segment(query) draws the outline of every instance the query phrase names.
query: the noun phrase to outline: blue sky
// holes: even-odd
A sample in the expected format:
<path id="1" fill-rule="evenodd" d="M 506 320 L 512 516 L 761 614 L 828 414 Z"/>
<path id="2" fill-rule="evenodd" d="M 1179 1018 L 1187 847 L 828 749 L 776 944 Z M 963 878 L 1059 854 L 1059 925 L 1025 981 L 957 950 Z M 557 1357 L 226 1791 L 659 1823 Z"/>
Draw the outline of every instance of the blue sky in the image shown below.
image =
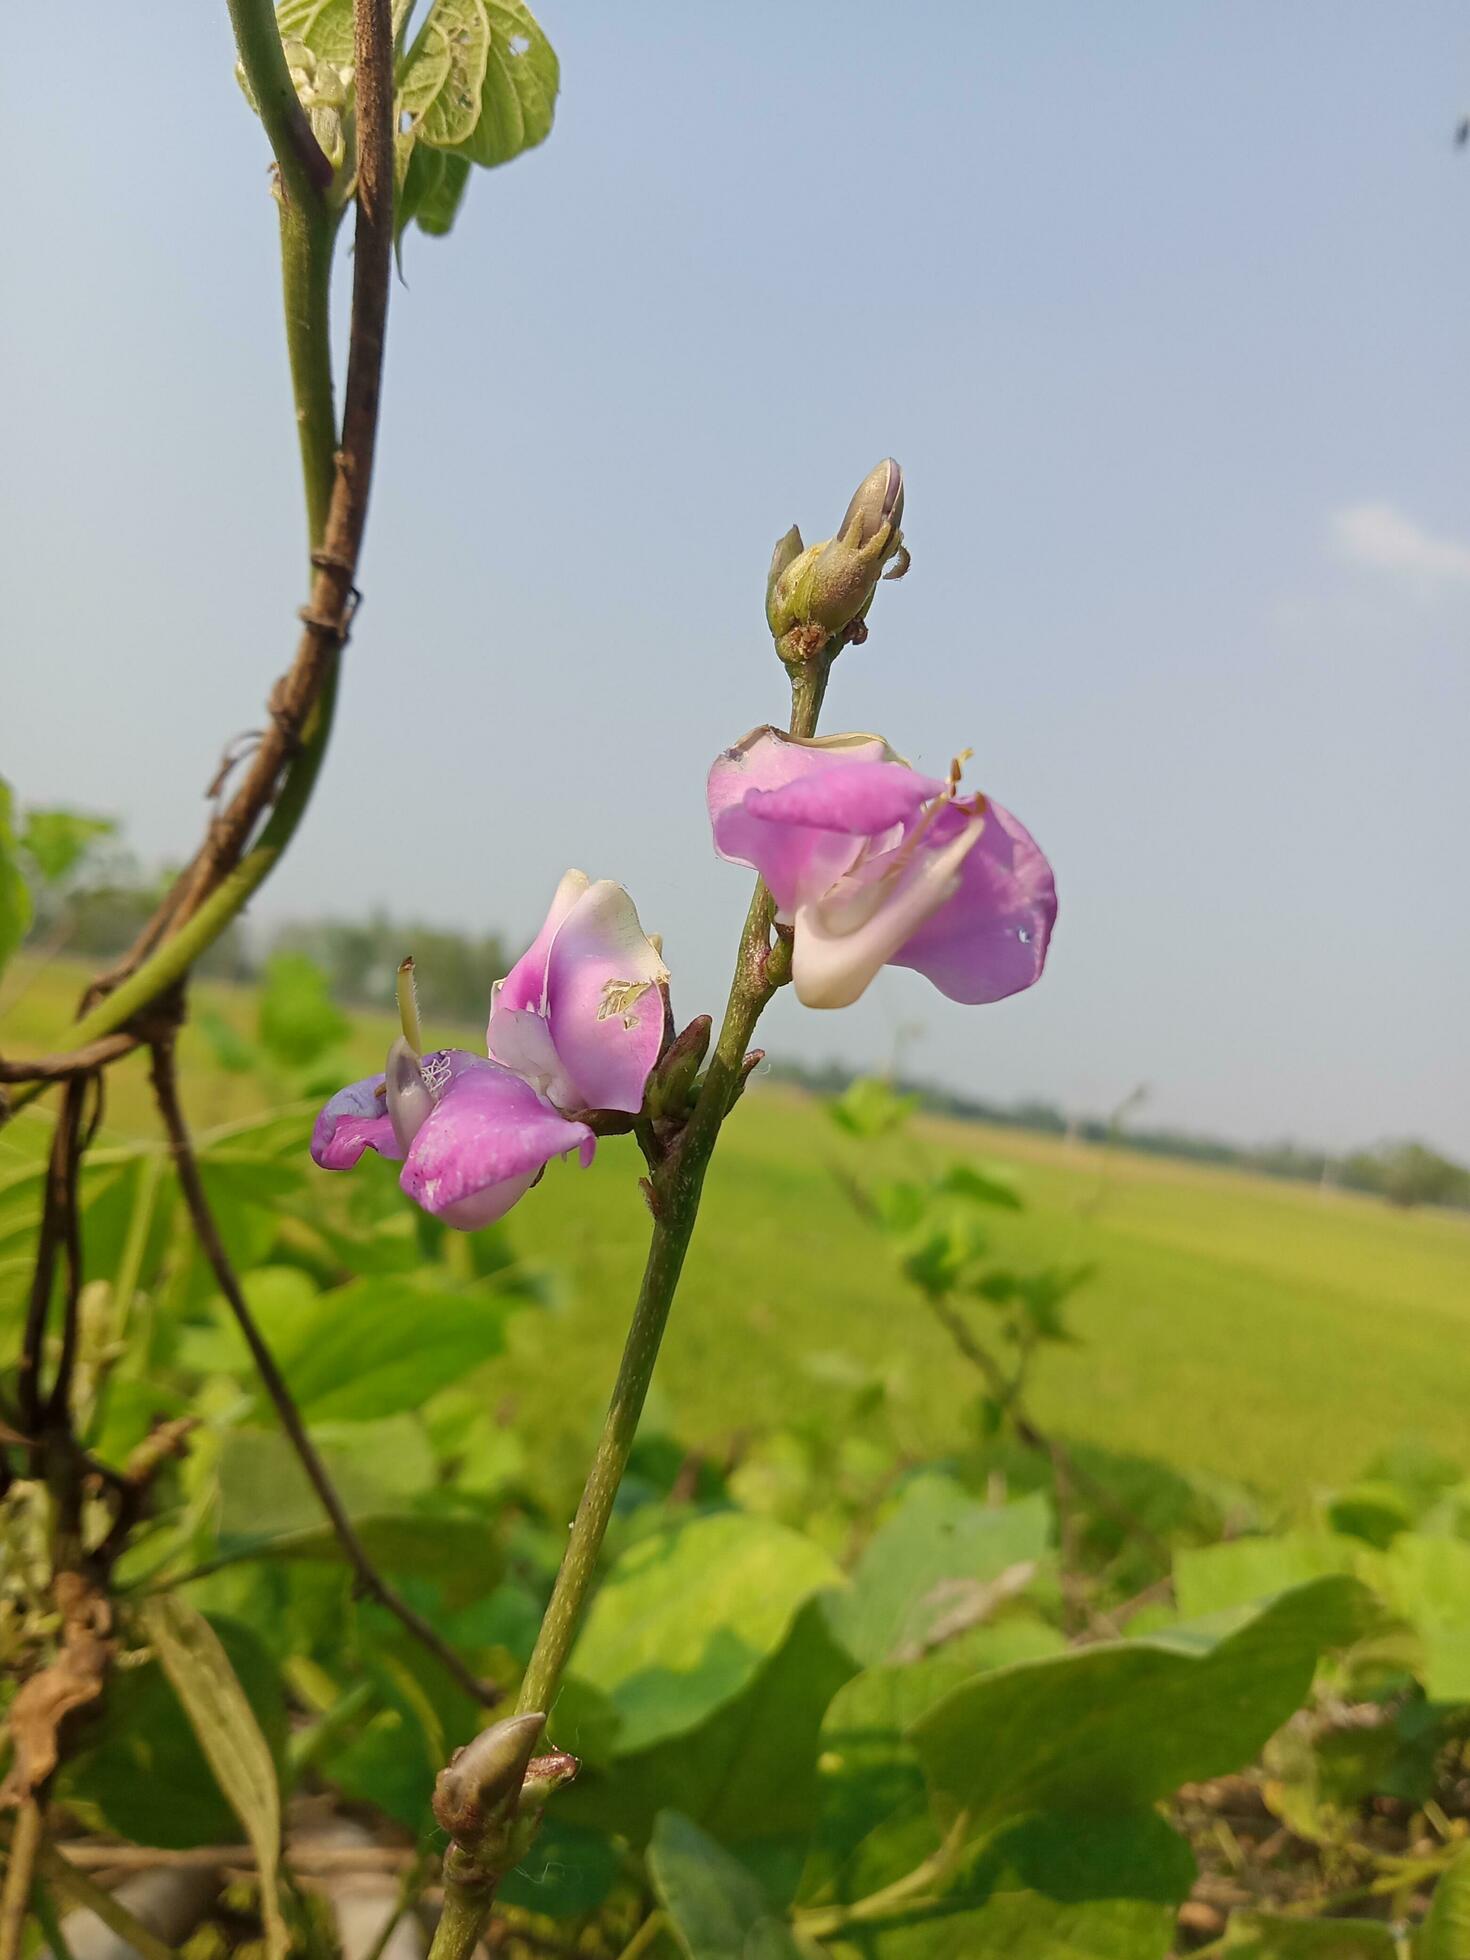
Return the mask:
<path id="1" fill-rule="evenodd" d="M 1464 785 L 1470 714 L 1466 317 L 1470 317 L 1470 160 L 1451 140 L 1470 99 L 1470 28 L 1459 4 L 999 5 L 602 5 L 548 0 L 541 18 L 564 63 L 558 127 L 542 151 L 476 181 L 451 240 L 410 239 L 390 323 L 386 424 L 356 633 L 330 763 L 299 846 L 257 906 L 261 918 L 373 907 L 529 935 L 567 864 L 625 881 L 665 942 L 683 1015 L 719 1006 L 747 888 L 709 852 L 701 779 L 714 752 L 784 709 L 760 609 L 770 543 L 794 520 L 825 536 L 860 476 L 886 451 L 905 464 L 913 574 L 879 597 L 870 641 L 837 668 L 826 725 L 877 729 L 926 767 L 972 745 L 974 778 L 1021 814 L 1056 863 L 1062 915 L 1044 983 L 997 1008 L 962 1010 L 898 971 L 841 1016 L 777 1004 L 764 1037 L 778 1051 L 882 1060 L 905 1030 L 911 1067 L 981 1094 L 1104 1110 L 1145 1082 L 1153 1121 L 1339 1143 L 1412 1130 L 1470 1152 Z M 9 25 L 7 306 L 0 317 L 0 627 L 6 639 L 0 761 L 24 801 L 70 800 L 119 815 L 149 858 L 183 851 L 223 739 L 249 725 L 291 646 L 301 527 L 262 136 L 235 88 L 224 5 L 87 10 L 88 51 L 58 55 L 54 20 L 32 8 Z"/>

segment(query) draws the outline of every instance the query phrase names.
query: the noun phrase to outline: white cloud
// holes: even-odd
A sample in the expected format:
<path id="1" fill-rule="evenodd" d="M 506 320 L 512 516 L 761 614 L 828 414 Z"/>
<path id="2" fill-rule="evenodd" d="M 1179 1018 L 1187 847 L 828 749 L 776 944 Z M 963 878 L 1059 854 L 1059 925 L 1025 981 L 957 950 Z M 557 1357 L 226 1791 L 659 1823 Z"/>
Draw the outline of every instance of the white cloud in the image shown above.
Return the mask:
<path id="1" fill-rule="evenodd" d="M 1409 579 L 1422 586 L 1470 583 L 1470 545 L 1431 534 L 1394 507 L 1384 503 L 1363 503 L 1337 510 L 1329 520 L 1333 546 L 1342 557 L 1361 565 Z"/>

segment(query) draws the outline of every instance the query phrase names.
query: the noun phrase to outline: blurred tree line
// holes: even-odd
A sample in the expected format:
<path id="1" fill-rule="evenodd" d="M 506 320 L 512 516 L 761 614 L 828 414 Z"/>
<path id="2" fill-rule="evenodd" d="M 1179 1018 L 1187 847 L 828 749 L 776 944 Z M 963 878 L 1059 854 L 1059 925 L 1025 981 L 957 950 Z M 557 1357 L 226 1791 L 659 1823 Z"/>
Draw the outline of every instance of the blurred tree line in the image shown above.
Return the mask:
<path id="1" fill-rule="evenodd" d="M 422 1010 L 435 1021 L 474 1026 L 486 1019 L 490 983 L 509 968 L 503 939 L 493 932 L 476 937 L 395 918 L 380 908 L 366 919 L 348 922 L 326 919 L 284 925 L 263 932 L 236 921 L 196 964 L 202 975 L 244 983 L 258 978 L 268 958 L 284 952 L 307 957 L 325 976 L 329 997 L 345 1005 L 393 1009 L 397 962 L 410 951 L 416 958 Z M 31 890 L 34 915 L 25 945 L 32 953 L 101 961 L 116 957 L 133 943 L 174 875 L 172 866 L 150 876 L 126 845 L 114 820 L 63 809 L 32 809 L 25 814 L 17 837 Z"/>
<path id="2" fill-rule="evenodd" d="M 1426 1203 L 1470 1210 L 1470 1170 L 1419 1140 L 1390 1140 L 1338 1155 L 1287 1140 L 1243 1147 L 1217 1138 L 1166 1128 L 1123 1126 L 1117 1116 L 1070 1116 L 1054 1104 L 1034 1099 L 998 1105 L 935 1083 L 898 1074 L 891 1086 L 934 1113 L 1098 1144 L 1124 1142 L 1130 1150 L 1251 1171 L 1258 1174 L 1349 1189 L 1375 1195 L 1404 1208 Z M 772 1074 L 825 1097 L 842 1096 L 860 1072 L 832 1059 L 815 1066 L 776 1058 L 769 1066 Z"/>

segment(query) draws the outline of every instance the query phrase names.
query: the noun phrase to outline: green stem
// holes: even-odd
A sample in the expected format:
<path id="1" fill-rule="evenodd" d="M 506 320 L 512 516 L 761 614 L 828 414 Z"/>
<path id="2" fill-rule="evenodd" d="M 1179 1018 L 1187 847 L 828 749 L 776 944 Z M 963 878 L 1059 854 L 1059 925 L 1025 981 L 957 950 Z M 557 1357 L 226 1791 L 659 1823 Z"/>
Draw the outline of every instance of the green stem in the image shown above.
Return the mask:
<path id="1" fill-rule="evenodd" d="M 698 1214 L 704 1179 L 723 1123 L 739 1091 L 742 1064 L 761 1013 L 776 989 L 768 969 L 775 905 L 764 884 L 758 882 L 748 910 L 725 1014 L 698 1100 L 680 1139 L 652 1180 L 654 1225 L 643 1277 L 605 1421 L 552 1592 L 517 1701 L 517 1713 L 545 1712 L 552 1719 L 557 1692 L 591 1586 L 606 1530 L 627 1463 Z M 446 1866 L 444 1911 L 434 1937 L 429 1960 L 469 1960 L 493 1898 L 494 1875 L 478 1874 L 472 1882 L 458 1882 Z M 820 657 L 792 670 L 792 734 L 810 737 L 815 731 L 830 662 Z"/>
<path id="2" fill-rule="evenodd" d="M 334 482 L 337 434 L 329 333 L 330 280 L 338 216 L 327 211 L 318 198 L 307 212 L 283 200 L 280 213 L 282 280 L 286 333 L 305 494 L 310 548 L 317 551 L 323 542 Z"/>

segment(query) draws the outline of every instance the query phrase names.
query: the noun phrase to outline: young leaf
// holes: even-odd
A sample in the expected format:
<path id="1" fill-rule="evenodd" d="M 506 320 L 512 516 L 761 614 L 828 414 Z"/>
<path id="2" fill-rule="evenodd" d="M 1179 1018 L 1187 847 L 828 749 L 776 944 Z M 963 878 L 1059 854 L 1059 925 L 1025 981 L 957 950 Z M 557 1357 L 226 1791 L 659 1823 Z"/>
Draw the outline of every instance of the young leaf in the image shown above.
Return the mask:
<path id="1" fill-rule="evenodd" d="M 415 40 L 399 76 L 398 123 L 409 117 L 414 135 L 433 148 L 445 149 L 464 142 L 473 134 L 480 117 L 490 52 L 491 28 L 484 0 L 435 0 Z"/>
<path id="2" fill-rule="evenodd" d="M 317 56 L 339 67 L 354 62 L 353 0 L 278 0 L 277 23 L 283 40 L 300 40 Z"/>
<path id="3" fill-rule="evenodd" d="M 559 85 L 559 65 L 555 54 L 532 13 L 520 0 L 484 0 L 491 30 L 491 45 L 479 120 L 470 138 L 460 148 L 469 161 L 488 167 L 499 165 L 540 144 L 550 132 Z"/>
<path id="4" fill-rule="evenodd" d="M 177 1595 L 164 1593 L 146 1599 L 139 1614 L 153 1648 L 190 1721 L 221 1790 L 236 1813 L 255 1854 L 259 1877 L 267 1960 L 283 1960 L 291 1945 L 277 1888 L 282 1819 L 278 1781 L 272 1755 L 220 1639 L 204 1617 Z"/>
<path id="5" fill-rule="evenodd" d="M 0 777 L 0 971 L 23 939 L 31 921 L 31 901 L 29 891 L 17 861 L 16 842 L 12 820 L 13 800 L 9 784 Z"/>
<path id="6" fill-rule="evenodd" d="M 649 1874 L 686 1960 L 801 1960 L 801 1952 L 753 1874 L 678 1811 L 664 1810 L 657 1819 L 649 1851 Z"/>

